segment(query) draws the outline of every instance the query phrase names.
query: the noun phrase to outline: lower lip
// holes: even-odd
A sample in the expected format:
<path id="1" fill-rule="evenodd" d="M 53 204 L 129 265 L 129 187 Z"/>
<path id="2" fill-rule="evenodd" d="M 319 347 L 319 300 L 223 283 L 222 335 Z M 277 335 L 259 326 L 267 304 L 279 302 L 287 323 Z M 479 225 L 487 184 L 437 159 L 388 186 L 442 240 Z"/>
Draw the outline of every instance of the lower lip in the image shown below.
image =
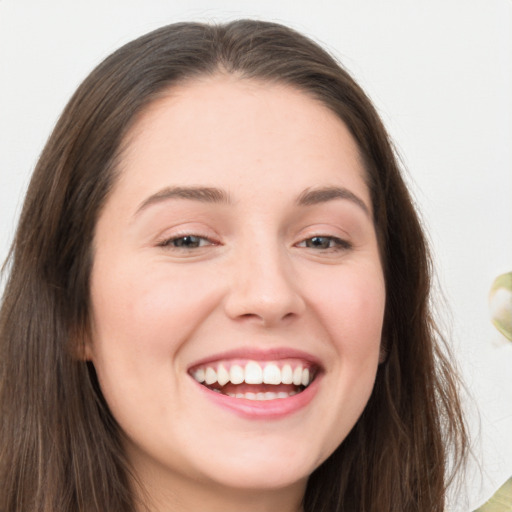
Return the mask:
<path id="1" fill-rule="evenodd" d="M 318 391 L 321 379 L 321 375 L 317 375 L 313 382 L 305 389 L 301 392 L 285 398 L 270 400 L 250 400 L 242 398 L 237 398 L 212 391 L 206 387 L 196 382 L 199 389 L 204 395 L 216 405 L 235 413 L 245 418 L 254 419 L 279 419 L 291 415 L 307 406 L 315 396 Z"/>

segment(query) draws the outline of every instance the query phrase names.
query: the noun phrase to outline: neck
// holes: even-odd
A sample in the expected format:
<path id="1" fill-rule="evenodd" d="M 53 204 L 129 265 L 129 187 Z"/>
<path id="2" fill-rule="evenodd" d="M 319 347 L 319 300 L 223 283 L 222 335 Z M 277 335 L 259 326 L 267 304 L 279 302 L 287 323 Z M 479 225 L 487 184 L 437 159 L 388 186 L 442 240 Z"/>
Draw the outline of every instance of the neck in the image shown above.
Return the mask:
<path id="1" fill-rule="evenodd" d="M 169 481 L 160 483 L 151 478 L 151 485 L 144 484 L 144 491 L 139 493 L 139 502 L 144 504 L 137 509 L 138 512 L 196 512 L 200 510 L 207 512 L 257 512 L 303 512 L 302 499 L 305 491 L 306 481 L 297 482 L 285 488 L 273 489 L 254 489 L 232 488 L 216 484 L 173 478 Z"/>

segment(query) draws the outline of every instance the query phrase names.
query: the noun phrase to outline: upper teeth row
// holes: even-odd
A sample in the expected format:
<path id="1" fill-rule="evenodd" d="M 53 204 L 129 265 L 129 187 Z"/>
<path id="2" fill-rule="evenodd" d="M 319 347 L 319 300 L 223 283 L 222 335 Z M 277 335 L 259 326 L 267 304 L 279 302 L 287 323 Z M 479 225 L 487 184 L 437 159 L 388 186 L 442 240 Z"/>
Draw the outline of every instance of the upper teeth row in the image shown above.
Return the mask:
<path id="1" fill-rule="evenodd" d="M 299 365 L 292 369 L 291 365 L 285 364 L 281 369 L 277 364 L 271 363 L 267 363 L 263 366 L 254 361 L 249 361 L 243 366 L 236 364 L 231 365 L 228 370 L 223 364 L 218 364 L 216 367 L 210 366 L 199 368 L 192 372 L 192 375 L 196 381 L 210 385 L 217 383 L 222 387 L 229 382 L 233 384 L 240 384 L 244 382 L 248 384 L 271 384 L 275 385 L 284 384 L 292 384 L 298 386 L 308 386 L 312 380 L 312 376 L 309 369 Z"/>

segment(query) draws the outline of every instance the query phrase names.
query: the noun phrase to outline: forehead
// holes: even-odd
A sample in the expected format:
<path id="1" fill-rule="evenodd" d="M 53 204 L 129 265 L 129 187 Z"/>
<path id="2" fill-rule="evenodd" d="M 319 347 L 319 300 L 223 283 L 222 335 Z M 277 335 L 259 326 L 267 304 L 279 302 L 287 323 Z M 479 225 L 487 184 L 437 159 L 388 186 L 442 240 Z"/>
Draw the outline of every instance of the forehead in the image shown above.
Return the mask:
<path id="1" fill-rule="evenodd" d="M 333 185 L 325 181 L 342 180 L 341 185 L 361 189 L 365 181 L 365 174 L 357 145 L 341 119 L 321 102 L 290 86 L 239 78 L 231 75 L 217 75 L 193 80 L 169 89 L 143 111 L 125 138 L 121 161 L 121 182 L 131 181 L 139 189 L 149 188 L 151 181 L 161 181 L 160 186 L 168 185 L 165 181 L 172 180 L 181 185 L 211 184 L 229 189 L 236 184 L 251 178 L 257 182 L 267 177 L 277 187 L 289 188 L 293 184 L 303 188 L 311 186 L 311 179 L 318 179 L 318 186 Z"/>

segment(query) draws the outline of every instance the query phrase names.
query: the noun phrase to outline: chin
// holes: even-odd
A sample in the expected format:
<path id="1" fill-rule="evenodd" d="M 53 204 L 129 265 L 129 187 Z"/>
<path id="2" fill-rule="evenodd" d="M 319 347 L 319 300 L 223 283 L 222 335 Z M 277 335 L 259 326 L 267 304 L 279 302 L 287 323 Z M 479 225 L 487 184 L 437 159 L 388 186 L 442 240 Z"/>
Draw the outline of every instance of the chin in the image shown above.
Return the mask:
<path id="1" fill-rule="evenodd" d="M 286 461 L 281 461 L 279 465 L 264 469 L 243 467 L 243 471 L 239 471 L 238 468 L 231 468 L 218 474 L 211 475 L 209 480 L 224 488 L 230 488 L 234 490 L 256 491 L 260 492 L 267 491 L 276 491 L 292 487 L 301 486 L 305 486 L 310 473 L 309 471 L 298 471 L 285 467 Z"/>
<path id="2" fill-rule="evenodd" d="M 247 450 L 241 454 L 238 450 L 231 451 L 228 456 L 219 456 L 211 460 L 216 460 L 213 470 L 203 472 L 206 478 L 217 483 L 222 486 L 235 489 L 270 490 L 276 490 L 298 485 L 305 485 L 310 474 L 327 458 L 328 454 L 324 457 L 315 456 L 311 453 L 305 453 L 300 450 L 290 448 L 283 450 L 278 450 L 260 445 L 252 450 Z M 302 443 L 302 447 L 307 447 L 307 443 Z"/>

